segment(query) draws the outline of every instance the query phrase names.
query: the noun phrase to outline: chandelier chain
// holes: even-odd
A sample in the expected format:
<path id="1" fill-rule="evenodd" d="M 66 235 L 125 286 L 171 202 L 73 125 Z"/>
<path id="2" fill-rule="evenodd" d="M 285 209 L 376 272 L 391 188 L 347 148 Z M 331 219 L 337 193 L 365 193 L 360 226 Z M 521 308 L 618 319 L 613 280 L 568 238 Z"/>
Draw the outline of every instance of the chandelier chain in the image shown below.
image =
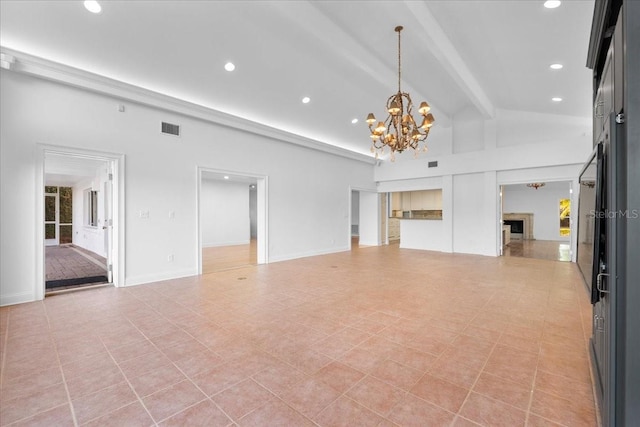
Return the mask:
<path id="1" fill-rule="evenodd" d="M 398 33 L 398 92 L 401 93 L 401 34 L 402 26 L 400 26 L 395 29 Z"/>

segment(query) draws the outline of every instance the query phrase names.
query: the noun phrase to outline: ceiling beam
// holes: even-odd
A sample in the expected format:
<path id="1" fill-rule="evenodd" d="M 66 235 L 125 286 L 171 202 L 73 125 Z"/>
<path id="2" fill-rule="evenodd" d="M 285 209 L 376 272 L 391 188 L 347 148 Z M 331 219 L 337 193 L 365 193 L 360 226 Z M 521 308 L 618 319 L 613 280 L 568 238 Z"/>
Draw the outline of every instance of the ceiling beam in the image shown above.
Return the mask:
<path id="1" fill-rule="evenodd" d="M 398 77 L 396 69 L 391 62 L 382 60 L 370 44 L 363 43 L 336 23 L 327 15 L 322 7 L 322 2 L 306 1 L 297 3 L 295 9 L 286 4 L 288 2 L 274 2 L 273 8 L 278 8 L 279 14 L 289 19 L 292 25 L 296 25 L 302 30 L 314 36 L 319 44 L 325 47 L 329 51 L 341 57 L 366 73 L 382 85 L 387 85 L 391 82 L 396 82 Z M 438 124 L 447 127 L 451 126 L 451 116 L 436 106 L 432 105 L 432 113 L 438 119 Z M 420 93 L 407 82 L 403 81 L 403 90 L 411 93 Z M 335 44 L 335 40 L 340 40 L 339 44 Z"/>
<path id="2" fill-rule="evenodd" d="M 426 44 L 435 57 L 439 60 L 442 66 L 449 74 L 467 96 L 472 103 L 485 118 L 491 118 L 495 117 L 495 107 L 478 81 L 443 30 L 436 18 L 428 7 L 425 1 L 420 2 L 408 0 L 402 1 L 410 11 L 414 14 L 430 41 Z"/>

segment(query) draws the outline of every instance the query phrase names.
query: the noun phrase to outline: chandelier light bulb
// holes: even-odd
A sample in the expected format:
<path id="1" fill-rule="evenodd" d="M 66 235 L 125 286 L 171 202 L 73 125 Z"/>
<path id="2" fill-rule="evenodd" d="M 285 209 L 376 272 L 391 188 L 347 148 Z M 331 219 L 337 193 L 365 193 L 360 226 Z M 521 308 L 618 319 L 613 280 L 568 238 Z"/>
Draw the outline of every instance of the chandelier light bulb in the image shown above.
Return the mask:
<path id="1" fill-rule="evenodd" d="M 430 111 L 430 107 L 428 103 L 423 101 L 420 105 L 418 110 L 420 114 L 424 116 L 425 115 Z"/>

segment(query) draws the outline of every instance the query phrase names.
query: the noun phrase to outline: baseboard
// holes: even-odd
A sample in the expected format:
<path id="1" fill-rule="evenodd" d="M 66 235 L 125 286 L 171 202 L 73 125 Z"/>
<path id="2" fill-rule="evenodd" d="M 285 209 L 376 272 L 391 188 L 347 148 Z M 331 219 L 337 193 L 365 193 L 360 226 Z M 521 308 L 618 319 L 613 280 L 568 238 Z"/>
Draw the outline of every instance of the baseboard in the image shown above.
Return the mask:
<path id="1" fill-rule="evenodd" d="M 0 306 L 5 306 L 26 303 L 36 301 L 35 294 L 32 292 L 23 292 L 25 293 L 20 293 L 5 295 L 0 295 Z"/>
<path id="2" fill-rule="evenodd" d="M 246 245 L 250 244 L 250 240 L 245 240 L 247 241 L 236 241 L 217 243 L 207 243 L 203 244 L 203 248 L 216 247 L 229 246 Z"/>
<path id="3" fill-rule="evenodd" d="M 191 269 L 186 270 L 176 271 L 171 272 L 156 274 L 144 275 L 125 278 L 125 283 L 124 287 L 134 286 L 139 285 L 163 281 L 168 280 L 177 279 L 196 275 L 198 274 L 197 270 Z"/>
<path id="4" fill-rule="evenodd" d="M 349 251 L 348 245 L 343 247 L 333 248 L 324 250 L 304 252 L 299 253 L 280 256 L 269 256 L 269 263 L 274 262 L 278 262 L 310 257 L 330 254 L 342 252 Z"/>

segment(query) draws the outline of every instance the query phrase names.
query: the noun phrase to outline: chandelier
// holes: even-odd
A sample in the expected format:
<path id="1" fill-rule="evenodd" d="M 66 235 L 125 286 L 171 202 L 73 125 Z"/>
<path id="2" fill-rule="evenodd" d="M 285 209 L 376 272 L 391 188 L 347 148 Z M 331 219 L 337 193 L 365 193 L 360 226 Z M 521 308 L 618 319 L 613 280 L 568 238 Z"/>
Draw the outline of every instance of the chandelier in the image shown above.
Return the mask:
<path id="1" fill-rule="evenodd" d="M 389 147 L 391 161 L 395 161 L 395 152 L 401 153 L 408 148 L 413 148 L 417 157 L 420 150 L 420 143 L 426 140 L 430 129 L 435 119 L 431 113 L 429 104 L 423 101 L 419 106 L 418 111 L 422 116 L 422 121 L 419 126 L 412 116 L 413 104 L 409 94 L 401 91 L 401 50 L 400 33 L 404 27 L 398 26 L 394 29 L 398 34 L 398 92 L 387 99 L 386 107 L 389 114 L 385 120 L 378 122 L 373 113 L 368 114 L 366 121 L 370 129 L 372 142 L 371 152 L 375 154 L 376 158 L 384 154 L 385 145 Z M 426 141 L 423 147 L 423 152 L 427 151 Z"/>
<path id="2" fill-rule="evenodd" d="M 534 188 L 536 190 L 541 187 L 545 186 L 545 183 L 531 183 L 527 184 L 527 187 Z"/>

